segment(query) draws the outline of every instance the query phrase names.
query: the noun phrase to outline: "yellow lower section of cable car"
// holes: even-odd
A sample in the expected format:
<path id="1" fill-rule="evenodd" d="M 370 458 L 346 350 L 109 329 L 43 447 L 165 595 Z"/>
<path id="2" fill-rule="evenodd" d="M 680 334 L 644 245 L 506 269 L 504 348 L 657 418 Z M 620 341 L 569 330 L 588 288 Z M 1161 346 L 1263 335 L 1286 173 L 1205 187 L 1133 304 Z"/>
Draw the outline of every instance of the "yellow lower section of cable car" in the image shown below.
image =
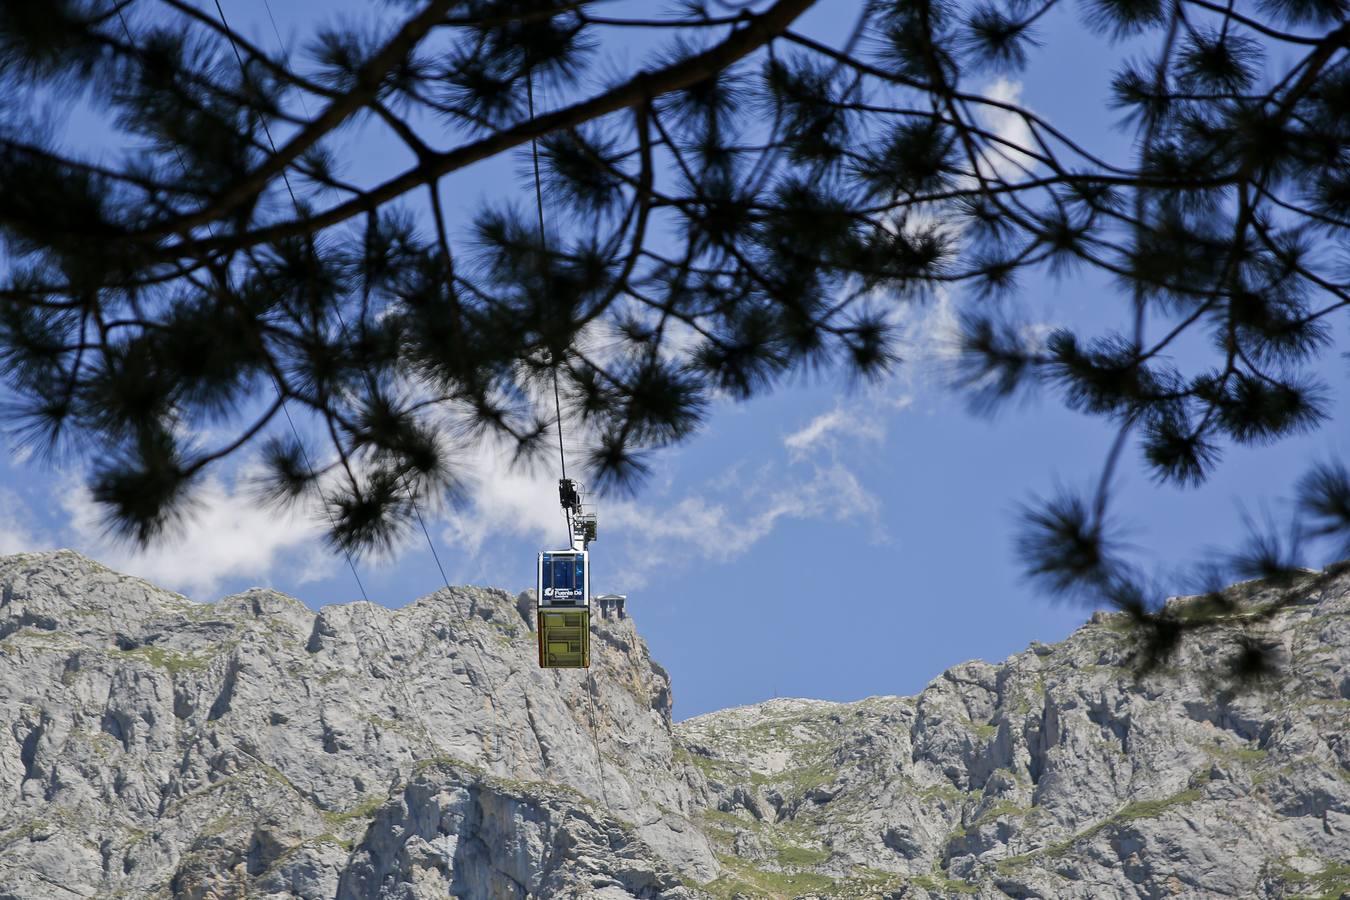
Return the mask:
<path id="1" fill-rule="evenodd" d="M 538 613 L 539 664 L 543 668 L 589 668 L 589 610 L 550 610 L 540 609 Z"/>

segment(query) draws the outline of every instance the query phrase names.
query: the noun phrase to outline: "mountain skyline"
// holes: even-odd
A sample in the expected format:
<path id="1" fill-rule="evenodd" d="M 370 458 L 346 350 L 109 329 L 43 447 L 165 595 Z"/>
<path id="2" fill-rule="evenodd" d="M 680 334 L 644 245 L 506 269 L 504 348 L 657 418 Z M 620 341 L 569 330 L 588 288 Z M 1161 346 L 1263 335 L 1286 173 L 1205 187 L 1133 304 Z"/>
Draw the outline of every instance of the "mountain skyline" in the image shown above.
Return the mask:
<path id="1" fill-rule="evenodd" d="M 395 611 L 359 602 L 313 610 L 279 593 L 256 589 L 209 604 L 192 601 L 69 552 L 0 557 L 0 713 L 11 726 L 0 732 L 0 894 L 20 900 L 70 896 L 202 899 L 223 894 L 313 900 L 432 896 L 687 900 L 808 897 L 926 900 L 942 897 L 1336 896 L 1350 888 L 1350 568 L 1309 574 L 1283 589 L 1252 581 L 1225 592 L 1240 614 L 1284 604 L 1259 635 L 1278 644 L 1283 667 L 1273 680 L 1236 693 L 1214 673 L 1225 649 L 1219 634 L 1185 647 L 1175 668 L 1138 679 L 1121 617 L 1103 613 L 1059 644 L 1036 643 L 1000 663 L 970 661 L 935 675 L 916 696 L 875 696 L 852 703 L 783 698 L 672 722 L 672 697 L 680 688 L 650 651 L 632 619 L 596 618 L 591 671 L 541 670 L 535 666 L 532 597 L 492 589 L 446 588 Z"/>

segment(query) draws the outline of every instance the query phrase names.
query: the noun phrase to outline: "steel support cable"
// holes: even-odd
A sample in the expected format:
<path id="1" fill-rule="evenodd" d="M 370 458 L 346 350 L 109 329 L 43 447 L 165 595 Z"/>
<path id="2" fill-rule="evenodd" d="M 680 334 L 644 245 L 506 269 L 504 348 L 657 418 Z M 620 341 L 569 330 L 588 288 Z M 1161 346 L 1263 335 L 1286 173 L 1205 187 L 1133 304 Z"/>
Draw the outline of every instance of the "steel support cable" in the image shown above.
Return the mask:
<path id="1" fill-rule="evenodd" d="M 313 468 L 289 411 L 284 394 L 274 373 L 269 372 L 269 377 L 280 401 L 281 409 L 300 448 L 307 467 L 313 479 Z M 135 48 L 135 41 L 123 14 L 123 7 L 119 4 L 115 9 L 117 16 L 130 47 Z M 362 596 L 368 602 L 368 598 L 350 553 L 344 549 L 344 555 Z M 244 747 L 236 745 L 233 749 L 252 760 L 260 766 L 267 767 L 267 763 Z M 322 490 L 317 488 L 322 507 L 332 524 L 333 520 Z M 188 170 L 180 149 L 175 146 L 174 150 L 181 169 L 187 174 Z M 193 742 L 198 741 L 206 720 L 202 719 L 194 731 Z M 214 229 L 207 223 L 207 230 L 214 238 Z M 262 335 L 258 333 L 258 338 L 261 344 Z M 224 274 L 228 279 L 228 270 Z"/>
<path id="2" fill-rule="evenodd" d="M 311 478 L 314 479 L 314 470 L 289 411 L 288 404 L 275 374 L 269 371 L 269 378 L 280 401 L 282 411 L 301 451 Z M 359 575 L 350 552 L 343 548 L 343 552 L 362 597 L 368 601 L 368 596 Z M 114 8 L 130 47 L 135 48 L 135 40 L 124 17 L 122 4 Z M 316 488 L 320 497 L 321 505 L 331 525 L 335 526 L 335 522 L 328 507 L 328 502 L 316 482 Z M 180 148 L 175 146 L 173 150 L 181 168 L 186 175 L 188 170 Z M 214 237 L 214 230 L 208 222 L 207 227 L 208 233 Z M 258 340 L 262 343 L 262 335 L 258 334 Z M 224 274 L 228 278 L 228 269 Z M 228 280 L 226 284 L 228 290 Z"/>
<path id="3" fill-rule="evenodd" d="M 598 734 L 598 716 L 596 706 L 596 697 L 598 690 L 595 685 L 594 674 L 587 670 L 587 682 L 590 707 L 590 714 L 591 734 L 596 754 L 598 771 L 602 796 L 606 810 L 612 812 L 612 807 L 608 797 L 605 772 Z"/>
<path id="4" fill-rule="evenodd" d="M 436 551 L 436 544 L 431 539 L 431 535 L 421 513 L 421 507 L 417 505 L 417 498 L 405 475 L 400 474 L 400 478 L 417 519 L 417 523 L 427 541 L 427 546 L 440 574 L 440 580 L 445 583 L 445 590 L 450 590 L 450 578 L 445 577 L 445 566 L 440 564 L 440 555 Z M 271 32 L 277 36 L 277 47 L 285 55 L 289 66 L 289 56 L 286 52 L 285 42 L 281 38 L 281 28 L 277 28 L 277 20 L 271 11 L 271 0 L 263 0 L 263 7 L 267 12 L 267 19 L 271 24 Z M 296 200 L 296 192 L 290 188 L 290 179 L 286 173 L 286 169 L 281 169 L 282 181 L 286 181 L 286 190 L 290 195 L 290 200 L 296 208 L 296 213 L 300 212 L 300 205 Z M 277 145 L 271 137 L 271 128 L 267 127 L 267 121 L 258 117 L 267 136 L 267 144 L 273 152 L 277 151 Z M 305 104 L 305 93 L 296 93 L 307 120 L 309 116 L 309 104 Z M 342 310 L 338 309 L 338 322 L 342 327 L 343 335 L 347 337 L 347 322 L 343 318 Z M 225 14 L 220 12 L 220 21 L 228 33 L 229 27 L 225 25 Z M 239 59 L 239 50 L 235 48 L 235 59 L 243 67 L 243 59 Z M 220 9 L 220 0 L 216 0 L 216 8 Z"/>
<path id="5" fill-rule="evenodd" d="M 405 683 L 396 678 L 396 682 L 403 696 L 404 703 L 421 728 L 425 740 L 434 746 L 430 731 L 413 701 Z M 214 0 L 224 30 L 240 69 L 242 79 L 247 79 L 247 70 L 237 46 L 220 0 Z M 336 532 L 336 523 L 317 483 L 314 469 L 304 444 L 291 421 L 291 426 L 299 448 L 319 492 L 330 525 Z M 393 652 L 382 628 L 377 627 L 369 598 L 363 587 L 362 594 L 366 605 L 366 618 L 368 627 L 378 636 L 388 656 L 392 658 Z M 282 176 L 294 208 L 299 213 L 298 199 L 283 168 Z M 259 112 L 259 119 L 272 151 L 276 153 L 276 147 L 265 118 Z M 338 317 L 344 336 L 348 336 L 345 323 L 339 310 Z M 344 546 L 343 551 L 350 561 L 351 557 L 350 550 Z M 357 648 L 358 656 L 363 656 L 359 642 Z M 288 422 L 292 418 L 287 414 Z"/>
<path id="6" fill-rule="evenodd" d="M 562 430 L 562 416 L 561 412 L 557 365 L 555 364 L 553 368 L 553 384 L 555 400 L 555 407 L 557 419 L 557 426 L 561 474 L 562 478 L 566 479 L 566 469 Z"/>
<path id="7" fill-rule="evenodd" d="M 544 209 L 537 140 L 532 138 L 531 145 L 533 176 L 536 199 L 541 265 L 546 265 L 547 249 L 545 229 Z M 567 480 L 567 475 L 563 436 L 563 424 L 560 400 L 558 372 L 562 359 L 554 358 L 551 350 L 551 358 L 558 442 L 561 476 L 563 480 Z M 530 122 L 534 120 L 533 71 L 528 69 L 526 82 L 527 90 L 527 110 Z M 565 524 L 567 528 L 569 547 L 573 538 L 570 512 L 564 508 Z"/>
<path id="8" fill-rule="evenodd" d="M 606 811 L 612 811 L 607 791 L 603 758 L 598 737 L 598 719 L 595 700 L 596 692 L 594 675 L 587 669 L 586 680 L 590 710 L 590 731 L 596 755 L 600 787 Z M 531 149 L 541 257 L 541 264 L 546 264 L 547 251 L 545 233 L 544 209 L 537 140 L 531 138 Z M 561 475 L 566 481 L 566 467 L 563 437 L 563 423 L 558 382 L 558 369 L 562 361 L 556 358 L 551 360 L 553 364 L 553 382 Z M 533 76 L 532 70 L 527 70 L 527 109 L 530 120 L 534 120 Z M 567 521 L 569 545 L 572 539 L 571 511 L 564 508 L 564 516 Z"/>
<path id="9" fill-rule="evenodd" d="M 487 689 L 494 720 L 498 757 L 505 761 L 503 732 L 497 696 L 481 653 L 473 639 L 466 642 L 475 655 Z M 405 476 L 400 472 L 400 478 L 442 579 L 449 595 L 451 587 L 412 490 Z M 243 77 L 247 79 L 247 71 L 220 0 L 214 0 L 225 33 Z M 421 727 L 428 742 L 434 744 L 431 733 L 401 679 L 395 678 L 410 712 Z M 373 610 L 367 610 L 367 623 L 379 638 L 387 654 L 392 658 L 393 652 L 383 628 L 378 626 L 374 618 Z M 297 198 L 284 167 L 281 174 L 297 216 L 301 213 Z M 259 119 L 272 152 L 277 153 L 276 145 L 265 117 L 259 112 Z M 350 339 L 351 335 L 340 309 L 334 309 L 344 338 Z M 280 47 L 285 52 L 269 3 L 264 0 L 266 8 Z M 297 434 L 297 442 L 305 456 L 308 466 L 308 456 Z M 308 111 L 301 94 L 299 100 L 308 117 Z M 373 387 L 373 381 L 367 371 L 366 376 L 369 384 Z M 512 761 L 507 768 L 514 772 L 515 766 Z M 335 530 L 335 524 L 330 513 L 329 519 Z"/>

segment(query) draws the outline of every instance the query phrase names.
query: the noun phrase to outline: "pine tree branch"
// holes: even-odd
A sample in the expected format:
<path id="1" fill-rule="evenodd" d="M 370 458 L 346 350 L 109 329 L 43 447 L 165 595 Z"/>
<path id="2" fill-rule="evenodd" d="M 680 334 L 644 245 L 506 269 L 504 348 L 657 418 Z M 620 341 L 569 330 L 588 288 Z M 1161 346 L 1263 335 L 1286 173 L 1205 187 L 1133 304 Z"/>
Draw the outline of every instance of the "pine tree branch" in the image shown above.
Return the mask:
<path id="1" fill-rule="evenodd" d="M 656 71 L 641 73 L 627 82 L 584 101 L 547 113 L 453 150 L 440 153 L 357 197 L 310 217 L 264 227 L 235 236 L 183 240 L 156 250 L 158 255 L 169 257 L 229 249 L 251 244 L 268 243 L 299 234 L 317 232 L 374 209 L 415 188 L 484 159 L 498 155 L 513 148 L 689 86 L 718 73 L 778 37 L 798 17 L 816 0 L 779 0 L 765 12 L 747 17 L 746 24 L 720 43 L 707 50 Z M 300 134 L 265 167 L 267 176 L 260 180 L 256 175 L 228 194 L 243 200 L 245 187 L 259 189 L 278 171 L 277 160 L 288 160 L 309 145 L 288 151 L 316 130 L 313 126 Z M 138 240 L 181 231 L 214 218 L 206 210 L 155 230 L 132 236 Z M 331 116 L 327 113 L 315 122 L 326 122 Z"/>
<path id="2" fill-rule="evenodd" d="M 229 29 L 216 18 L 181 0 L 158 0 L 162 3 L 191 20 L 204 26 L 222 38 L 238 47 L 251 61 L 255 61 L 274 76 L 307 92 L 335 100 L 341 97 L 340 93 L 299 75 L 286 66 L 276 62 L 266 53 L 233 29 Z"/>
<path id="3" fill-rule="evenodd" d="M 263 430 L 282 409 L 287 396 L 278 390 L 274 401 L 264 412 L 234 440 L 211 452 L 200 455 L 189 465 L 182 469 L 182 474 L 189 477 L 213 462 L 227 457 L 247 444 Z"/>
<path id="4" fill-rule="evenodd" d="M 1301 35 L 1280 31 L 1234 11 L 1229 7 L 1224 7 L 1206 0 L 1180 0 L 1180 1 L 1221 15 L 1227 21 L 1234 21 L 1267 37 L 1287 43 L 1309 46 L 1318 46 L 1323 44 L 1330 36 Z M 1340 31 L 1345 31 L 1344 26 Z"/>
<path id="5" fill-rule="evenodd" d="M 208 206 L 136 234 L 131 237 L 139 241 L 183 233 L 221 218 L 253 198 L 290 165 L 350 117 L 376 99 L 389 70 L 402 61 L 457 0 L 430 0 L 426 7 L 413 17 L 363 65 L 356 88 L 336 98 L 315 118 L 245 178 L 232 185 Z M 194 246 L 190 243 L 173 246 L 188 254 L 241 246 L 220 237 Z M 309 230 L 301 227 L 288 232 L 294 235 Z M 183 5 L 180 0 L 160 0 L 175 5 Z M 226 36 L 237 42 L 237 36 L 230 32 Z M 277 235 L 267 240 L 289 235 Z"/>

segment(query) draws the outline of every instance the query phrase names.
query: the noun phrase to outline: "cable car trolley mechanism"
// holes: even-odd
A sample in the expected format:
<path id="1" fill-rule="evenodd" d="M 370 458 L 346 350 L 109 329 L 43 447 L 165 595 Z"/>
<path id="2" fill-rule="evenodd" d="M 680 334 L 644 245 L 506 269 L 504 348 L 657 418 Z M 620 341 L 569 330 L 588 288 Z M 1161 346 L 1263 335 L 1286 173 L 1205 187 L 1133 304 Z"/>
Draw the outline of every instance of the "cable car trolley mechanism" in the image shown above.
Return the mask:
<path id="1" fill-rule="evenodd" d="M 559 497 L 567 522 L 570 547 L 566 549 L 544 551 L 538 554 L 537 573 L 537 626 L 539 661 L 541 668 L 588 668 L 590 659 L 590 579 L 588 546 L 597 536 L 596 516 L 583 510 L 581 489 L 575 480 L 564 478 L 559 480 Z"/>

